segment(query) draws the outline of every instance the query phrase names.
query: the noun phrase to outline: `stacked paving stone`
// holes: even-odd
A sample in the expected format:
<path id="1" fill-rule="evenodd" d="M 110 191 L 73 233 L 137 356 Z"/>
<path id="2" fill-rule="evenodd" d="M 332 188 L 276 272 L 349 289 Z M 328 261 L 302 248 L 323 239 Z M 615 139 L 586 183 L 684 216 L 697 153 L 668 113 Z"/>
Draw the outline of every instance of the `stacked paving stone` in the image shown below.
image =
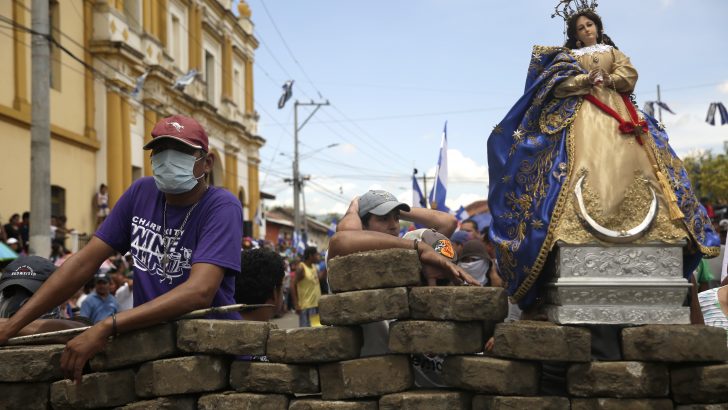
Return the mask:
<path id="1" fill-rule="evenodd" d="M 99 408 L 138 409 L 289 409 L 293 410 L 496 409 L 728 409 L 728 351 L 725 330 L 700 326 L 658 325 L 624 328 L 621 335 L 622 357 L 619 361 L 591 361 L 591 334 L 589 329 L 528 321 L 501 323 L 507 312 L 507 298 L 502 289 L 460 286 L 420 287 L 420 265 L 415 251 L 385 250 L 335 258 L 329 262 L 329 284 L 335 294 L 322 297 L 320 306 L 322 327 L 281 330 L 268 323 L 194 319 L 165 324 L 119 336 L 89 362 L 90 369 L 78 385 L 62 379 L 59 363 L 63 345 L 0 347 L 0 409 L 76 409 Z M 416 389 L 411 356 L 417 354 L 444 355 L 442 377 L 448 389 Z M 361 324 L 390 320 L 387 354 L 360 358 L 363 336 Z M 544 396 L 541 381 L 543 363 L 560 363 L 566 370 L 566 384 L 563 396 Z M 484 344 L 492 335 L 496 344 L 492 353 L 482 354 Z M 241 360 L 265 355 L 269 361 Z"/>

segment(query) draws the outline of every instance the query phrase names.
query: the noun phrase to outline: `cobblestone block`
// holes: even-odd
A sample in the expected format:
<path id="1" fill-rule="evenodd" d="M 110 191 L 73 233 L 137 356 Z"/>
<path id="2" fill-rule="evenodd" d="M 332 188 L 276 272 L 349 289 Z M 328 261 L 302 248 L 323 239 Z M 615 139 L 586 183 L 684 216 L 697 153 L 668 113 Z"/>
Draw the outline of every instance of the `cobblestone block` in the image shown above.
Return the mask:
<path id="1" fill-rule="evenodd" d="M 425 390 L 419 391 L 407 391 L 399 393 L 390 394 L 382 396 L 379 401 L 379 410 L 471 410 L 471 405 L 472 395 L 465 392 Z"/>
<path id="2" fill-rule="evenodd" d="M 177 346 L 183 351 L 197 353 L 239 355 L 265 355 L 267 342 L 270 330 L 277 328 L 275 324 L 251 321 L 194 319 L 177 322 Z"/>
<path id="3" fill-rule="evenodd" d="M 631 398 L 658 397 L 667 396 L 669 389 L 669 376 L 667 367 L 662 364 L 624 361 L 626 362 L 596 362 L 572 365 L 567 372 L 567 383 L 569 393 L 575 396 L 584 397 Z"/>
<path id="4" fill-rule="evenodd" d="M 481 352 L 484 346 L 483 326 L 482 322 L 453 322 L 410 320 L 393 322 L 390 326 L 388 346 L 391 353 L 453 354 L 462 354 Z"/>
<path id="5" fill-rule="evenodd" d="M 646 326 L 626 328 L 622 330 L 622 343 L 624 360 L 672 362 L 694 362 L 717 361 L 728 361 L 728 347 L 726 343 L 726 331 L 716 327 L 692 325 L 646 325 Z"/>
<path id="6" fill-rule="evenodd" d="M 363 252 L 334 258 L 328 261 L 328 280 L 331 291 L 337 293 L 359 290 L 388 288 L 420 285 L 420 274 L 421 266 L 416 251 L 401 249 L 388 249 L 383 250 Z"/>
<path id="7" fill-rule="evenodd" d="M 360 350 L 362 345 L 362 332 L 360 327 L 321 326 L 317 327 L 300 328 L 283 330 L 271 330 L 267 345 L 267 355 L 270 361 L 286 363 L 320 363 L 353 359 L 359 357 Z"/>
<path id="8" fill-rule="evenodd" d="M 673 410 L 673 404 L 671 400 L 667 399 L 627 399 L 605 398 L 579 399 L 574 398 L 571 402 L 571 409 L 574 410 Z"/>
<path id="9" fill-rule="evenodd" d="M 150 397 L 214 391 L 227 387 L 229 366 L 226 360 L 218 357 L 204 356 L 191 356 L 153 361 L 143 364 L 139 369 L 136 376 L 136 393 L 141 397 Z"/>
<path id="10" fill-rule="evenodd" d="M 288 410 L 378 410 L 378 401 L 368 401 L 364 400 L 360 401 L 333 401 L 314 399 L 298 399 L 291 402 Z"/>
<path id="11" fill-rule="evenodd" d="M 322 398 L 326 400 L 336 400 L 367 397 L 374 397 L 406 390 L 413 385 L 413 376 L 408 356 L 396 355 L 364 358 L 320 365 L 319 370 Z"/>
<path id="12" fill-rule="evenodd" d="M 508 306 L 507 295 L 504 289 L 495 287 L 448 286 L 440 287 L 416 287 L 411 289 L 409 295 L 410 312 L 413 319 L 424 320 L 480 321 L 501 321 L 508 315 Z"/>
<path id="13" fill-rule="evenodd" d="M 291 394 L 318 393 L 319 389 L 318 369 L 314 366 L 302 365 L 293 365 L 276 363 L 258 362 L 236 361 L 230 366 L 230 384 L 233 389 L 242 392 L 253 392 Z"/>
<path id="14" fill-rule="evenodd" d="M 443 366 L 443 379 L 448 386 L 470 391 L 503 395 L 535 395 L 538 391 L 538 383 L 540 375 L 538 364 L 525 362 L 504 360 L 495 358 L 475 356 L 450 356 L 445 359 Z"/>
<path id="15" fill-rule="evenodd" d="M 245 393 L 225 392 L 218 394 L 212 394 L 201 396 L 198 401 L 198 410 L 212 410 L 229 409 L 252 410 L 283 410 L 288 408 L 289 400 L 287 396 L 276 394 L 261 394 Z"/>
<path id="16" fill-rule="evenodd" d="M 568 398 L 564 397 L 545 396 L 539 397 L 507 396 L 495 396 L 477 395 L 473 397 L 472 406 L 472 410 L 509 410 L 518 409 L 541 410 L 562 410 L 570 408 L 570 403 Z"/>
<path id="17" fill-rule="evenodd" d="M 89 364 L 94 371 L 102 371 L 124 367 L 148 361 L 173 356 L 178 352 L 175 337 L 175 327 L 173 323 L 168 323 L 126 333 L 112 339 L 104 350 L 93 357 Z"/>
<path id="18" fill-rule="evenodd" d="M 197 398 L 192 396 L 177 396 L 175 397 L 162 397 L 151 400 L 140 401 L 128 404 L 115 410 L 197 410 Z"/>
<path id="19" fill-rule="evenodd" d="M 728 402 L 728 390 L 726 387 L 728 379 L 728 364 L 717 364 L 719 365 L 695 366 L 673 369 L 671 372 L 671 388 L 674 400 L 678 403 L 683 403 L 687 404 L 696 403 L 712 404 Z"/>
<path id="20" fill-rule="evenodd" d="M 407 293 L 407 288 L 400 288 L 365 290 L 350 292 L 334 295 L 325 295 L 320 298 L 319 306 L 321 323 L 325 325 L 353 325 L 393 319 L 403 319 L 409 317 L 409 309 Z"/>
<path id="21" fill-rule="evenodd" d="M 0 383 L 0 409 L 7 410 L 47 410 L 49 407 L 49 396 L 50 384 L 44 383 Z"/>
<path id="22" fill-rule="evenodd" d="M 48 345 L 46 346 L 32 346 L 4 347 L 0 348 L 0 382 L 26 382 L 59 380 L 63 377 L 60 368 L 60 358 L 65 345 Z"/>
<path id="23" fill-rule="evenodd" d="M 110 372 L 94 373 L 82 376 L 81 383 L 77 384 L 68 379 L 52 383 L 50 391 L 52 407 L 57 410 L 66 409 L 84 409 L 119 406 L 132 402 L 137 399 L 134 386 L 134 372 L 130 369 Z"/>
<path id="24" fill-rule="evenodd" d="M 568 362 L 587 362 L 591 360 L 591 336 L 588 329 L 568 326 L 560 326 L 549 322 L 535 321 L 517 321 L 508 323 L 500 323 L 496 325 L 494 335 L 495 344 L 492 354 L 497 357 L 530 360 L 559 361 Z"/>

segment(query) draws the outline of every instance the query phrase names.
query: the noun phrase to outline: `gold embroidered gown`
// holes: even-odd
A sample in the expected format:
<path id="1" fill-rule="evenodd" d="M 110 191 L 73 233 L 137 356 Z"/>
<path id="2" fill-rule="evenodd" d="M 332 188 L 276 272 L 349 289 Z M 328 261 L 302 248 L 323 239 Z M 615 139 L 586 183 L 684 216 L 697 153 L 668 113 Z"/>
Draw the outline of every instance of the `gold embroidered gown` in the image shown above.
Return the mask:
<path id="1" fill-rule="evenodd" d="M 675 242 L 689 236 L 682 220 L 670 221 L 665 192 L 657 179 L 646 150 L 653 149 L 650 144 L 640 145 L 633 134 L 622 134 L 618 128 L 618 121 L 591 102 L 584 100 L 570 129 L 573 152 L 570 183 L 568 188 L 569 196 L 555 231 L 555 239 L 574 244 L 596 242 L 596 238 L 583 227 L 577 215 L 578 210 L 573 192 L 574 186 L 582 174 L 586 173 L 583 194 L 586 207 L 591 217 L 603 226 L 616 231 L 631 229 L 643 220 L 648 211 L 652 198 L 645 181 L 653 188 L 659 202 L 658 214 L 655 222 L 647 234 L 635 242 L 641 243 L 654 241 Z M 591 86 L 587 74 L 580 74 L 565 80 L 554 89 L 554 96 L 558 98 L 591 94 L 617 112 L 624 120 L 631 121 L 629 113 L 619 93 L 632 93 L 639 76 L 628 57 L 620 51 L 608 45 L 599 44 L 571 51 L 579 64 L 588 72 L 598 67 L 611 75 L 614 85 Z"/>

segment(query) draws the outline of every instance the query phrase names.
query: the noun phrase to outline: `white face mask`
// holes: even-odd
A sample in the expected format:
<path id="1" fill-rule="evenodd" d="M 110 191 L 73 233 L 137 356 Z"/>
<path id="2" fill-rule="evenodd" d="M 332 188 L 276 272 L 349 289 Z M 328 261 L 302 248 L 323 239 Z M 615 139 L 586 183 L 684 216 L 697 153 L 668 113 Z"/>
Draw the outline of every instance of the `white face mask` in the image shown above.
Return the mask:
<path id="1" fill-rule="evenodd" d="M 475 279 L 479 281 L 483 285 L 487 283 L 487 273 L 490 267 L 490 262 L 484 259 L 474 261 L 470 262 L 459 262 L 458 265 L 462 268 L 468 273 Z"/>
<path id="2" fill-rule="evenodd" d="M 196 185 L 199 179 L 205 177 L 204 173 L 199 177 L 195 177 L 193 171 L 195 163 L 205 157 L 196 158 L 192 155 L 187 154 L 171 149 L 167 149 L 154 155 L 151 158 L 154 179 L 157 187 L 161 192 L 172 194 L 179 194 L 191 191 Z"/>

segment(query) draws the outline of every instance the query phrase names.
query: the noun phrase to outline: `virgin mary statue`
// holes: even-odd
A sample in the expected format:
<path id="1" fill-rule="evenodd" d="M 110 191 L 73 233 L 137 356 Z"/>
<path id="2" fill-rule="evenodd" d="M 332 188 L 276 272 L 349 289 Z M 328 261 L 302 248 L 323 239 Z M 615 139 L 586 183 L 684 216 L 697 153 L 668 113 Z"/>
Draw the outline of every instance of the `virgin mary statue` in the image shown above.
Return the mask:
<path id="1" fill-rule="evenodd" d="M 528 71 L 524 94 L 488 138 L 489 204 L 493 218 L 489 234 L 495 245 L 499 269 L 511 296 L 524 309 L 539 301 L 541 285 L 548 278 L 542 274 L 546 260 L 557 241 L 572 244 L 619 242 L 672 244 L 687 242 L 684 252 L 684 276 L 688 277 L 703 256 L 717 256 L 720 243 L 705 210 L 696 198 L 682 162 L 671 148 L 664 127 L 653 118 L 638 110 L 630 98 L 639 74 L 628 58 L 603 31 L 602 21 L 592 7 L 579 7 L 563 15 L 567 20 L 567 41 L 563 47 L 534 46 Z"/>

